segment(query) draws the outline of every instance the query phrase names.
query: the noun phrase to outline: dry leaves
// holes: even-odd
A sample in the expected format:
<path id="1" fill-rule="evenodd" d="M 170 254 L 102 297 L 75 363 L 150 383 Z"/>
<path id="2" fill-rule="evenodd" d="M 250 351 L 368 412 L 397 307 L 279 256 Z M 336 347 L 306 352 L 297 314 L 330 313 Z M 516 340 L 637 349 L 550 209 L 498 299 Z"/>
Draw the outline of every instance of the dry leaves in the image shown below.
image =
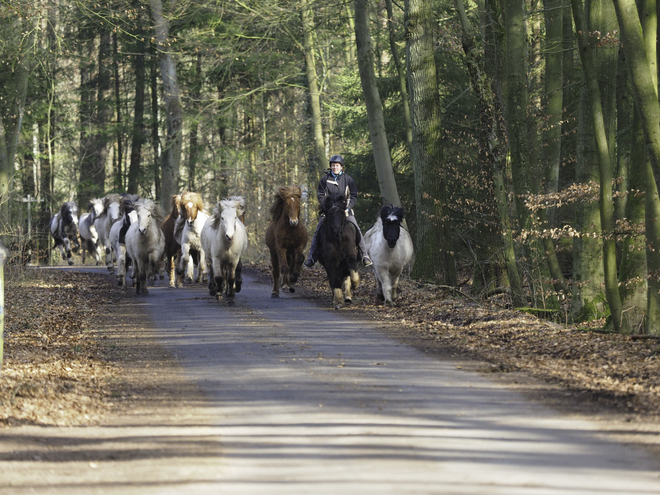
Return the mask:
<path id="1" fill-rule="evenodd" d="M 25 271 L 19 279 L 13 278 L 9 268 L 5 282 L 4 360 L 0 377 L 0 425 L 35 424 L 58 425 L 82 424 L 94 422 L 112 405 L 113 382 L 117 369 L 109 360 L 110 356 L 100 343 L 101 337 L 95 330 L 95 322 L 105 314 L 105 310 L 113 301 L 114 295 L 104 278 L 97 275 L 43 270 Z"/>

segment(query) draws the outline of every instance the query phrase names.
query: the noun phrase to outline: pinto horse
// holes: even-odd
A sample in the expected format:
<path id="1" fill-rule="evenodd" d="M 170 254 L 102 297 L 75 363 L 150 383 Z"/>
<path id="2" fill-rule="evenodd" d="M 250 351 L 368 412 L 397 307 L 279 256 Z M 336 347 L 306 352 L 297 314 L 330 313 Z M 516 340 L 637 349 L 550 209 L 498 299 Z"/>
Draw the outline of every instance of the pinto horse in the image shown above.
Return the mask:
<path id="1" fill-rule="evenodd" d="M 183 221 L 183 227 L 181 233 L 181 254 L 177 268 L 177 275 L 184 275 L 187 282 L 199 282 L 199 280 L 205 281 L 206 273 L 206 264 L 204 252 L 202 248 L 200 236 L 203 228 L 209 216 L 204 210 L 204 206 L 202 198 L 200 194 L 193 192 L 183 192 L 181 197 L 179 222 Z M 193 263 L 189 263 L 192 257 Z"/>
<path id="2" fill-rule="evenodd" d="M 325 215 L 325 219 L 319 229 L 318 235 L 319 247 L 319 261 L 326 271 L 333 294 L 333 305 L 335 309 L 340 309 L 343 304 L 350 304 L 352 300 L 351 290 L 357 287 L 361 281 L 358 271 L 358 239 L 359 233 L 355 225 L 347 220 L 346 214 L 347 202 L 342 196 L 336 201 L 326 195 L 321 202 L 321 213 Z"/>
<path id="3" fill-rule="evenodd" d="M 71 244 L 73 241 L 74 249 L 77 249 L 80 245 L 78 238 L 78 208 L 75 202 L 69 200 L 61 206 L 60 211 L 51 218 L 50 229 L 55 242 L 55 247 L 59 247 L 63 259 L 67 261 L 69 265 L 73 265 L 71 250 L 72 250 Z"/>
<path id="4" fill-rule="evenodd" d="M 218 302 L 224 293 L 229 304 L 233 304 L 234 294 L 240 292 L 242 283 L 240 258 L 247 249 L 248 239 L 247 233 L 240 218 L 245 212 L 245 200 L 240 196 L 233 199 L 225 199 L 218 202 L 213 214 L 207 221 L 202 231 L 201 238 L 202 243 L 208 263 L 209 273 L 209 294 L 217 297 Z"/>
<path id="5" fill-rule="evenodd" d="M 308 234 L 304 224 L 300 219 L 302 189 L 297 186 L 281 186 L 275 191 L 274 202 L 270 208 L 271 222 L 267 228 L 265 240 L 270 253 L 271 259 L 273 282 L 273 289 L 270 297 L 279 297 L 280 287 L 280 274 L 282 278 L 281 283 L 282 289 L 288 289 L 291 293 L 295 292 L 294 285 L 300 275 L 304 258 L 304 249 L 308 241 Z"/>
<path id="6" fill-rule="evenodd" d="M 82 214 L 79 219 L 79 232 L 82 243 L 82 263 L 85 264 L 87 254 L 94 256 L 97 266 L 101 264 L 101 247 L 99 244 L 99 237 L 94 222 L 97 216 L 100 215 L 103 209 L 103 200 L 99 198 L 90 200 L 89 204 L 90 212 Z"/>
<path id="7" fill-rule="evenodd" d="M 366 232 L 365 239 L 369 255 L 373 262 L 374 271 L 377 282 L 377 297 L 387 305 L 392 305 L 397 296 L 399 278 L 405 266 L 412 262 L 414 253 L 412 240 L 409 234 L 402 224 L 405 213 L 404 208 L 389 204 L 381 207 L 379 217 L 373 227 Z"/>
<path id="8" fill-rule="evenodd" d="M 181 195 L 173 195 L 171 199 L 171 212 L 166 216 L 161 225 L 161 229 L 165 237 L 165 249 L 166 269 L 168 273 L 169 281 L 169 286 L 173 288 L 182 285 L 181 277 L 176 274 L 176 264 L 178 263 L 181 251 L 181 246 L 180 244 L 181 236 L 175 237 L 175 226 L 180 214 L 179 212 L 181 201 Z M 182 227 L 179 233 L 182 234 Z"/>

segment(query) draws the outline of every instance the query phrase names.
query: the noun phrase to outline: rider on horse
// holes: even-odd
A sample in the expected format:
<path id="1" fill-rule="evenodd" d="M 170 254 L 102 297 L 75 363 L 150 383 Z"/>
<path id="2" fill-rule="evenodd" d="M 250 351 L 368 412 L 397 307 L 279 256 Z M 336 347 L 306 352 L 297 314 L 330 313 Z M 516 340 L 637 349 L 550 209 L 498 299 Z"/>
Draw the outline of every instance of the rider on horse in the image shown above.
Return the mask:
<path id="1" fill-rule="evenodd" d="M 373 264 L 367 253 L 367 249 L 361 232 L 354 215 L 353 208 L 356 204 L 358 192 L 354 180 L 347 174 L 343 172 L 344 160 L 342 156 L 338 155 L 333 155 L 330 159 L 330 171 L 320 179 L 317 191 L 317 196 L 320 203 L 324 197 L 328 196 L 336 201 L 341 197 L 345 197 L 348 189 L 350 198 L 347 206 L 346 210 L 347 220 L 354 224 L 358 233 L 359 244 L 358 245 L 364 266 L 367 267 Z M 318 233 L 325 217 L 321 215 L 314 236 L 312 240 L 308 258 L 304 263 L 307 268 L 311 268 L 315 264 L 318 259 L 318 249 L 317 241 Z"/>

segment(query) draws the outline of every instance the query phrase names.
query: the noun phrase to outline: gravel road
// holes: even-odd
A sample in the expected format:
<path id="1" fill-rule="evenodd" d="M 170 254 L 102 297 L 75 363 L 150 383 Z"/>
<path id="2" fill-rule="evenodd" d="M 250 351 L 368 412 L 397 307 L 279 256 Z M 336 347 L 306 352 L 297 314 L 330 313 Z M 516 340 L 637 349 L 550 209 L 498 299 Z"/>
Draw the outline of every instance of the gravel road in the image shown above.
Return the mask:
<path id="1" fill-rule="evenodd" d="M 276 299 L 269 298 L 271 286 L 248 274 L 234 306 L 214 301 L 202 286 L 174 290 L 160 280 L 147 297 L 126 296 L 143 317 L 140 328 L 176 358 L 176 380 L 196 391 L 169 398 L 175 407 L 161 409 L 144 405 L 105 425 L 74 428 L 22 427 L 3 437 L 5 444 L 0 453 L 0 493 L 93 494 L 355 494 L 660 494 L 660 465 L 642 450 L 610 441 L 593 423 L 567 418 L 451 361 L 437 359 L 393 339 L 374 324 L 350 319 L 346 312 L 325 308 L 292 293 Z M 158 376 L 158 370 L 151 370 L 143 376 Z M 121 331 L 132 332 L 128 322 Z"/>

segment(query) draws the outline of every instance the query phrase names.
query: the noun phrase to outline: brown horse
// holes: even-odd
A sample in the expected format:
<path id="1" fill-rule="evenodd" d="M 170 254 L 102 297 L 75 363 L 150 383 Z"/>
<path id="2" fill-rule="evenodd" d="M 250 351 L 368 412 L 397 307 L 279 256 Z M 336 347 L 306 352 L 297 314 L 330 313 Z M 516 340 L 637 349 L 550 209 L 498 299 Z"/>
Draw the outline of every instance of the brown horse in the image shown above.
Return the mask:
<path id="1" fill-rule="evenodd" d="M 183 220 L 180 243 L 181 247 L 181 254 L 176 271 L 179 276 L 184 275 L 186 281 L 193 282 L 205 281 L 207 272 L 204 252 L 202 248 L 200 235 L 206 221 L 209 217 L 208 213 L 204 210 L 204 205 L 202 197 L 199 193 L 187 191 L 181 194 L 181 200 L 179 208 L 180 218 L 178 224 Z M 193 264 L 189 263 L 192 256 Z M 197 268 L 196 275 L 194 269 Z"/>
<path id="2" fill-rule="evenodd" d="M 175 237 L 175 225 L 179 216 L 179 211 L 181 199 L 181 195 L 173 195 L 171 201 L 172 208 L 170 214 L 165 218 L 161 224 L 161 228 L 165 237 L 165 253 L 166 267 L 169 278 L 169 287 L 176 287 L 180 285 L 181 280 L 176 274 L 175 267 L 181 252 L 181 247 L 179 242 Z"/>
<path id="3" fill-rule="evenodd" d="M 270 252 L 272 268 L 273 286 L 271 297 L 279 297 L 280 285 L 280 272 L 282 277 L 281 285 L 283 289 L 287 288 L 291 292 L 295 292 L 294 285 L 300 274 L 304 257 L 303 252 L 308 241 L 308 234 L 304 224 L 300 219 L 301 201 L 301 189 L 297 186 L 281 186 L 275 191 L 274 202 L 270 209 L 272 220 L 268 227 L 265 240 Z"/>

